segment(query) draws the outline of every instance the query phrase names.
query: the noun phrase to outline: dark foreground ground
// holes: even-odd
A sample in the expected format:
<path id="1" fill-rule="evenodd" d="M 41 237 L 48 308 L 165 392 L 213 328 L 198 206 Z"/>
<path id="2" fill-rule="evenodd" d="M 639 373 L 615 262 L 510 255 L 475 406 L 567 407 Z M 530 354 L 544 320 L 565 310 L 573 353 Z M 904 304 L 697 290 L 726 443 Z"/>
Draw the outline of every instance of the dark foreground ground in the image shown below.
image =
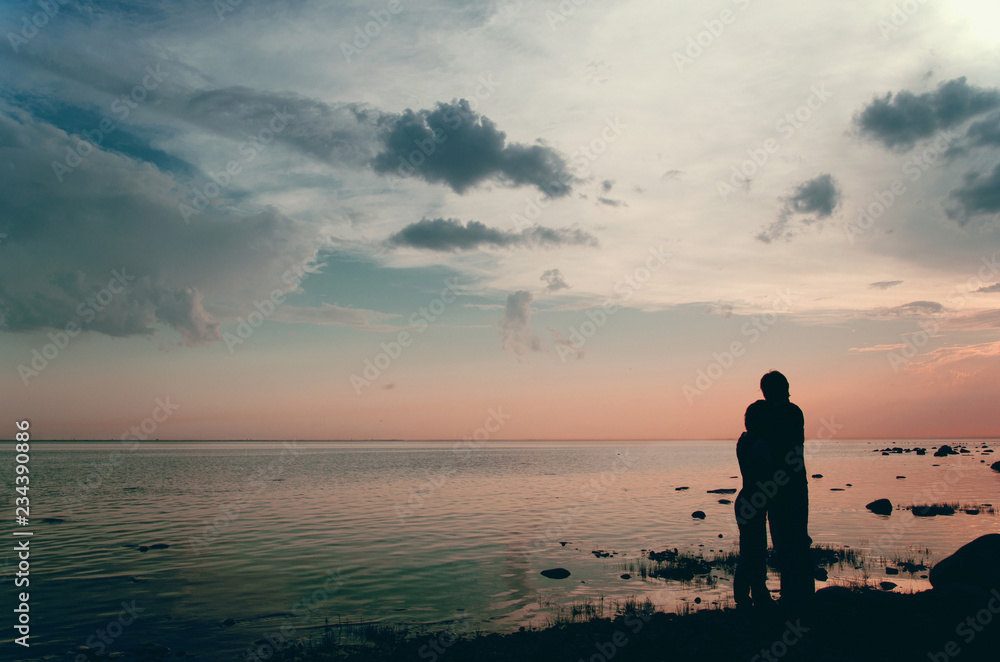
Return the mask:
<path id="1" fill-rule="evenodd" d="M 779 608 L 764 610 L 704 610 L 686 615 L 634 612 L 601 619 L 509 634 L 457 635 L 449 631 L 406 637 L 373 629 L 369 644 L 345 644 L 341 635 L 328 632 L 322 641 L 309 646 L 286 647 L 269 655 L 267 647 L 261 647 L 262 659 L 306 662 L 320 660 L 381 661 L 425 660 L 429 662 L 565 660 L 571 662 L 690 660 L 695 661 L 771 661 L 775 660 L 842 661 L 1000 661 L 1000 592 L 990 595 L 945 593 L 935 590 L 914 594 L 904 594 L 865 589 L 833 587 L 817 592 L 814 604 L 802 613 L 790 613 Z"/>

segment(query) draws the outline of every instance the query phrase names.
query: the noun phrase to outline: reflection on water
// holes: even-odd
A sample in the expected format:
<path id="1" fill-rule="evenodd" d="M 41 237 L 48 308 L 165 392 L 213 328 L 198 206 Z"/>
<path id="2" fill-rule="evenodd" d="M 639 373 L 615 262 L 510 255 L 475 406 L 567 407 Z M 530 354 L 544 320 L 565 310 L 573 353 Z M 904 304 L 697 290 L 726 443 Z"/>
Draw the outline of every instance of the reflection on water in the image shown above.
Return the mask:
<path id="1" fill-rule="evenodd" d="M 225 653 L 219 659 L 235 656 L 267 635 L 306 636 L 328 620 L 431 624 L 466 616 L 478 629 L 508 630 L 529 622 L 541 626 L 552 609 L 588 599 L 646 598 L 665 608 L 701 596 L 704 605 L 729 597 L 730 585 L 724 580 L 712 586 L 620 577 L 644 550 L 734 551 L 737 533 L 730 496 L 707 491 L 740 486 L 733 442 L 498 442 L 456 449 L 453 443 L 376 442 L 235 443 L 151 443 L 136 449 L 113 443 L 37 443 L 33 449 L 31 483 L 33 525 L 31 582 L 33 653 L 97 645 L 120 629 L 109 650 L 156 642 L 178 650 Z M 920 502 L 988 503 L 1000 485 L 978 440 L 966 442 L 973 454 L 944 457 L 872 453 L 888 442 L 844 441 L 825 443 L 806 456 L 808 472 L 824 476 L 810 481 L 811 534 L 816 542 L 890 556 L 928 549 L 934 562 L 973 538 L 996 529 L 995 514 L 918 518 L 903 510 L 885 518 L 866 512 L 865 503 L 884 496 L 900 506 Z M 139 616 L 125 628 L 107 627 L 132 600 Z M 566 567 L 573 574 L 563 581 L 543 578 L 539 570 Z M 902 587 L 924 588 L 927 581 L 905 574 L 891 578 Z M 831 580 L 859 577 L 851 565 L 831 568 Z M 17 560 L 7 555 L 3 571 L 10 574 Z M 888 445 L 928 446 L 927 442 L 895 442 Z M 695 509 L 708 514 L 703 521 L 690 517 Z M 594 549 L 614 553 L 600 559 Z"/>

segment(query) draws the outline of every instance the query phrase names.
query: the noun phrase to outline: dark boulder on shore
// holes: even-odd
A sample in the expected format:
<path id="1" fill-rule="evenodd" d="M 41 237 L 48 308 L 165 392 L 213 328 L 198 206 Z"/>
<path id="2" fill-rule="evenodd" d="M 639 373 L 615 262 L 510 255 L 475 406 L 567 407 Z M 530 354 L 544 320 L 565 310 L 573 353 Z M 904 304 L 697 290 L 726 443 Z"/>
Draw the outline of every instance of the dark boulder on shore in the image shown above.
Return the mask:
<path id="1" fill-rule="evenodd" d="M 955 514 L 955 510 L 951 506 L 944 504 L 932 504 L 930 505 L 925 505 L 915 506 L 911 509 L 914 515 L 920 517 L 933 517 L 939 515 L 951 516 Z"/>
<path id="2" fill-rule="evenodd" d="M 887 499 L 883 498 L 869 503 L 866 506 L 867 509 L 876 514 L 883 515 L 891 515 L 893 511 L 893 504 Z"/>
<path id="3" fill-rule="evenodd" d="M 949 455 L 958 454 L 958 452 L 952 449 L 949 445 L 945 444 L 940 447 L 933 455 L 936 457 L 943 457 Z"/>
<path id="4" fill-rule="evenodd" d="M 993 463 L 990 468 L 995 471 L 1000 472 L 1000 461 Z"/>
<path id="5" fill-rule="evenodd" d="M 569 577 L 571 573 L 566 568 L 557 568 L 547 569 L 540 572 L 542 576 L 552 579 L 563 579 Z"/>
<path id="6" fill-rule="evenodd" d="M 993 533 L 984 535 L 964 545 L 948 557 L 937 563 L 929 572 L 929 580 L 934 589 L 947 590 L 957 590 L 963 592 L 980 592 L 987 594 L 994 590 L 1000 590 L 1000 534 Z"/>
<path id="7" fill-rule="evenodd" d="M 706 518 L 706 514 L 702 511 L 698 510 L 692 513 L 690 517 L 703 520 Z"/>

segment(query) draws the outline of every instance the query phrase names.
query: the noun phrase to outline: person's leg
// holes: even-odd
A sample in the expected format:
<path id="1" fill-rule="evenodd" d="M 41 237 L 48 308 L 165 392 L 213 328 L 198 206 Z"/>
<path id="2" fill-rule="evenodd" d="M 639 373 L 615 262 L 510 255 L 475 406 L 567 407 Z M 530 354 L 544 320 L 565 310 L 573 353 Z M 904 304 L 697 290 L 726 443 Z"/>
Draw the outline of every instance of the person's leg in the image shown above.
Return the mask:
<path id="1" fill-rule="evenodd" d="M 789 603 L 800 603 L 810 597 L 815 590 L 811 559 L 811 539 L 808 535 L 808 502 L 807 493 L 804 489 L 786 491 L 775 498 L 769 511 L 771 535 L 780 576 L 782 600 Z"/>
<path id="2" fill-rule="evenodd" d="M 737 604 L 749 604 L 752 590 L 754 602 L 764 599 L 760 597 L 767 593 L 766 584 L 766 559 L 767 549 L 766 510 L 761 510 L 754 507 L 744 490 L 736 498 L 735 507 L 740 534 L 740 555 L 734 579 L 734 591 Z"/>

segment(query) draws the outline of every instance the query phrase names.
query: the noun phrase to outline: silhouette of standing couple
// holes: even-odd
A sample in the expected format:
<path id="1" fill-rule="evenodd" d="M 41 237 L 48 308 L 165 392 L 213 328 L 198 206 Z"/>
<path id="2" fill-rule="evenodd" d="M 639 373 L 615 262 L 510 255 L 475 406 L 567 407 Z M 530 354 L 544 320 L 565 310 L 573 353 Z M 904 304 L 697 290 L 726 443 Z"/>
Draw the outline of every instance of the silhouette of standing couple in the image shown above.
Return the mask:
<path id="1" fill-rule="evenodd" d="M 745 431 L 737 442 L 737 455 L 744 484 L 735 501 L 735 510 L 740 536 L 740 557 L 734 580 L 735 598 L 738 606 L 758 606 L 772 604 L 767 584 L 767 526 L 768 522 L 780 579 L 781 603 L 795 608 L 803 606 L 813 594 L 815 589 L 810 557 L 811 539 L 808 534 L 808 490 L 804 459 L 804 418 L 801 409 L 790 401 L 788 380 L 781 372 L 770 371 L 761 378 L 760 386 L 765 399 L 755 401 L 745 410 Z"/>

